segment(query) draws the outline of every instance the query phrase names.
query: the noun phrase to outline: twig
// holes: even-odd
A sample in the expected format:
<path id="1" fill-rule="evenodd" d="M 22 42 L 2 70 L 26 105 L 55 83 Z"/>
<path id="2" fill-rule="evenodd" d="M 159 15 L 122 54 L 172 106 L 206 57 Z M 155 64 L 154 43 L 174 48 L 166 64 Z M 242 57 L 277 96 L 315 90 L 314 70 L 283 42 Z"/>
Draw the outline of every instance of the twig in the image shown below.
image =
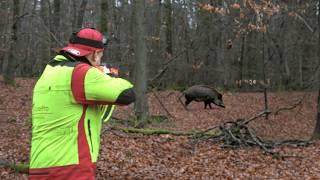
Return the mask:
<path id="1" fill-rule="evenodd" d="M 45 25 L 44 20 L 41 18 L 40 17 L 42 25 L 44 28 L 51 36 L 60 46 L 64 46 L 62 42 L 58 40 L 58 38 L 52 33 L 54 32 L 51 32 L 49 28 Z"/>
<path id="2" fill-rule="evenodd" d="M 145 135 L 154 135 L 169 134 L 177 136 L 191 136 L 195 134 L 194 132 L 175 131 L 174 131 L 163 129 L 148 129 L 130 128 L 124 128 L 112 126 L 111 129 L 114 130 L 121 131 L 127 133 L 141 133 Z"/>
<path id="3" fill-rule="evenodd" d="M 209 128 L 201 132 L 201 133 L 205 133 L 210 131 L 219 127 L 220 126 L 216 126 Z"/>
<path id="4" fill-rule="evenodd" d="M 291 110 L 295 108 L 299 105 L 301 106 L 303 99 L 304 101 L 304 95 L 300 100 L 291 106 L 289 107 L 284 107 L 280 108 L 276 111 L 275 112 L 274 114 L 276 115 L 280 114 L 278 113 L 285 110 Z"/>
<path id="5" fill-rule="evenodd" d="M 249 133 L 252 138 L 259 146 L 260 147 L 265 151 L 268 153 L 272 154 L 276 153 L 267 148 L 266 147 L 256 136 L 250 128 L 247 128 L 247 129 Z"/>
<path id="6" fill-rule="evenodd" d="M 183 50 L 178 53 L 173 57 L 168 60 L 169 61 L 165 63 L 162 65 L 167 65 L 164 67 L 166 67 L 171 63 L 172 63 L 174 59 L 178 58 L 180 55 L 186 51 L 186 49 Z"/>
<path id="7" fill-rule="evenodd" d="M 137 139 L 141 139 L 146 137 L 144 136 L 133 136 L 123 135 L 117 132 L 120 132 L 115 130 L 112 129 L 112 130 L 109 131 L 116 136 L 121 137 L 119 138 L 124 138 Z"/>
<path id="8" fill-rule="evenodd" d="M 163 68 L 160 72 L 151 79 L 149 80 L 149 84 L 151 84 L 156 80 L 160 78 L 160 77 L 164 75 L 165 72 L 169 69 L 168 66 L 167 64 L 167 66 Z"/>
<path id="9" fill-rule="evenodd" d="M 298 17 L 298 19 L 300 19 L 306 26 L 311 32 L 315 32 L 314 31 L 311 27 L 306 21 L 305 19 L 301 17 L 298 13 L 295 13 L 296 17 Z"/>
<path id="10" fill-rule="evenodd" d="M 249 119 L 244 121 L 243 124 L 247 124 L 252 121 L 264 115 L 265 114 L 269 114 L 272 112 L 268 110 L 263 110 L 265 111 L 260 112 L 254 116 L 250 118 Z"/>
<path id="11" fill-rule="evenodd" d="M 28 15 L 30 14 L 27 12 L 17 17 L 15 17 L 15 19 L 13 23 L 15 25 L 23 18 Z"/>
<path id="12" fill-rule="evenodd" d="M 148 81 L 150 85 L 151 83 L 152 87 L 155 87 L 152 84 L 155 80 L 159 79 L 160 77 L 164 75 L 164 74 L 169 68 L 170 63 L 171 63 L 184 52 L 187 50 L 183 50 L 180 52 L 175 56 L 170 59 L 169 59 L 167 63 L 163 64 L 164 66 L 161 71 L 152 78 L 149 80 Z"/>
<path id="13" fill-rule="evenodd" d="M 29 170 L 29 165 L 27 164 L 17 164 L 14 162 L 12 162 L 5 160 L 0 159 L 0 167 L 8 168 L 12 169 L 16 172 L 28 174 Z"/>
<path id="14" fill-rule="evenodd" d="M 313 141 L 300 140 L 296 139 L 292 139 L 290 140 L 286 140 L 275 142 L 274 143 L 275 146 L 284 145 L 290 145 L 301 146 L 305 146 L 309 145 L 313 143 Z"/>
<path id="15" fill-rule="evenodd" d="M 184 95 L 182 95 L 178 97 L 178 100 L 182 105 L 187 112 L 188 110 L 186 106 L 185 106 L 181 99 L 181 97 Z"/>
<path id="16" fill-rule="evenodd" d="M 160 104 L 161 106 L 166 112 L 169 116 L 175 119 L 175 118 L 167 109 L 160 99 L 158 94 L 157 93 L 153 88 L 152 91 L 152 92 Z"/>
<path id="17" fill-rule="evenodd" d="M 226 131 L 230 137 L 240 145 L 242 144 L 242 143 L 241 139 L 237 138 L 232 132 L 231 129 L 226 129 L 225 133 Z"/>

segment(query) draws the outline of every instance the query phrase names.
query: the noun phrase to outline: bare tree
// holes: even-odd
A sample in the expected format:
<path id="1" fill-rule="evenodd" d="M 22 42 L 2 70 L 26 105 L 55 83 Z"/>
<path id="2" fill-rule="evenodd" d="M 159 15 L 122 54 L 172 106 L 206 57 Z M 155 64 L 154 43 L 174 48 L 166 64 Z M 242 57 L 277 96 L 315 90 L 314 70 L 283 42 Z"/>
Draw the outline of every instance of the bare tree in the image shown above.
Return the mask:
<path id="1" fill-rule="evenodd" d="M 82 0 L 78 13 L 77 20 L 77 27 L 78 29 L 82 27 L 84 17 L 85 11 L 88 1 L 86 0 Z"/>
<path id="2" fill-rule="evenodd" d="M 5 59 L 5 55 L 7 54 L 8 50 L 7 46 L 8 40 L 8 29 L 9 13 L 11 12 L 5 11 L 9 8 L 7 7 L 11 4 L 7 1 L 0 1 L 0 12 L 3 17 L 7 17 L 5 18 L 1 18 L 0 21 L 0 34 L 1 32 L 0 41 L 0 73 L 2 74 L 5 69 L 6 65 L 7 67 L 7 62 L 1 59 Z"/>
<path id="3" fill-rule="evenodd" d="M 108 0 L 101 0 L 101 6 L 100 4 L 101 13 L 100 22 L 99 24 L 100 28 L 99 28 L 101 32 L 105 33 L 108 32 L 109 28 L 108 30 L 108 9 L 109 3 L 108 5 Z"/>
<path id="4" fill-rule="evenodd" d="M 53 34 L 59 39 L 60 39 L 60 26 L 61 10 L 61 4 L 60 0 L 54 0 L 53 4 L 54 14 L 53 19 L 52 17 L 53 22 L 51 23 L 52 25 Z"/>
<path id="5" fill-rule="evenodd" d="M 318 90 L 317 107 L 317 114 L 316 125 L 313 134 L 313 139 L 320 139 L 320 74 L 319 70 L 320 58 L 320 13 L 320 0 L 318 2 L 318 34 L 319 32 L 318 41 L 318 64 L 316 81 L 317 86 Z"/>
<path id="6" fill-rule="evenodd" d="M 313 134 L 312 138 L 315 139 L 320 139 L 320 86 L 318 91 L 317 106 L 317 115 L 316 124 Z M 319 83 L 318 81 L 318 85 L 319 87 Z"/>
<path id="7" fill-rule="evenodd" d="M 16 51 L 18 49 L 16 49 L 18 38 L 17 39 L 19 17 L 19 13 L 20 7 L 19 9 L 20 1 L 18 0 L 14 0 L 13 3 L 13 20 L 11 30 L 12 30 L 11 35 L 11 40 L 10 45 L 9 54 L 7 62 L 7 66 L 4 70 L 4 79 L 5 83 L 10 84 L 15 84 L 15 67 L 17 63 Z"/>
<path id="8" fill-rule="evenodd" d="M 172 2 L 169 0 L 165 0 L 165 4 L 166 14 L 165 18 L 166 32 L 166 52 L 169 54 L 167 55 L 172 55 Z"/>
<path id="9" fill-rule="evenodd" d="M 148 112 L 147 89 L 147 53 L 145 31 L 145 0 L 135 1 L 135 9 L 136 31 L 136 36 L 135 59 L 135 86 L 137 97 L 137 99 L 135 105 L 135 113 L 138 120 L 139 126 L 143 126 L 148 116 Z"/>

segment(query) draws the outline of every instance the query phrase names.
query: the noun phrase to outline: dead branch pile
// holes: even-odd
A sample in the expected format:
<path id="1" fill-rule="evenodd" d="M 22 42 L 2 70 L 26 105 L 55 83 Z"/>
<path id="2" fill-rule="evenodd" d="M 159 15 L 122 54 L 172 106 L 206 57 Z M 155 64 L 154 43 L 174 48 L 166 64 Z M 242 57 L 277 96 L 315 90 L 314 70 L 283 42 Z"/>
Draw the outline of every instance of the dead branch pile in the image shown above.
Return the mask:
<path id="1" fill-rule="evenodd" d="M 306 146 L 312 143 L 311 141 L 297 140 L 272 141 L 264 140 L 255 134 L 253 129 L 247 126 L 249 122 L 253 121 L 253 120 L 272 112 L 268 111 L 263 111 L 252 117 L 247 120 L 243 119 L 237 119 L 236 121 L 232 121 L 226 122 L 221 125 L 213 127 L 203 131 L 196 134 L 193 138 L 200 140 L 208 140 L 214 142 L 221 142 L 223 143 L 222 147 L 236 148 L 240 147 L 257 146 L 264 150 L 267 153 L 274 155 L 281 155 L 277 152 L 273 150 L 276 146 L 283 145 Z M 209 136 L 208 133 L 210 131 L 214 131 L 218 132 L 213 136 Z M 285 156 L 280 156 L 283 157 Z"/>

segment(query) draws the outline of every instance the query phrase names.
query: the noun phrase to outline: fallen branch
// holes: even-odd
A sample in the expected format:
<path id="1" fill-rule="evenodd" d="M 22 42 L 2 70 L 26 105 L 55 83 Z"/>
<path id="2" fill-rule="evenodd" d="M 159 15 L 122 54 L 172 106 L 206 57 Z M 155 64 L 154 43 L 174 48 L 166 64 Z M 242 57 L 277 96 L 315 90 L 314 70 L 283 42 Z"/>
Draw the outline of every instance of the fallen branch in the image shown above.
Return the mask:
<path id="1" fill-rule="evenodd" d="M 247 120 L 244 120 L 243 124 L 247 124 L 252 121 L 266 114 L 271 114 L 272 112 L 268 110 L 263 110 L 265 111 L 262 111 L 258 113 L 252 117 Z"/>
<path id="2" fill-rule="evenodd" d="M 290 140 L 285 140 L 273 142 L 275 146 L 283 145 L 287 145 L 300 146 L 305 146 L 309 145 L 313 143 L 313 141 L 308 141 L 302 140 L 292 139 Z"/>
<path id="3" fill-rule="evenodd" d="M 193 135 L 193 133 L 184 132 L 172 131 L 164 129 L 151 129 L 143 128 L 145 129 L 133 128 L 127 128 L 115 127 L 111 127 L 112 130 L 117 130 L 128 133 L 140 133 L 146 135 L 152 135 L 169 134 L 179 136 Z"/>
<path id="4" fill-rule="evenodd" d="M 223 142 L 222 147 L 235 148 L 243 146 L 258 146 L 267 153 L 272 155 L 278 158 L 293 157 L 286 155 L 279 155 L 281 154 L 272 150 L 277 146 L 282 145 L 288 145 L 305 146 L 310 144 L 313 142 L 301 140 L 290 140 L 278 141 L 278 142 L 262 140 L 260 137 L 255 134 L 253 129 L 247 127 L 248 123 L 256 119 L 272 112 L 268 110 L 264 110 L 256 114 L 252 117 L 248 119 L 238 119 L 234 121 L 230 121 L 226 122 L 219 126 L 212 127 L 200 132 L 198 132 L 194 138 L 206 140 L 210 140 L 216 142 Z M 207 138 L 204 134 L 213 130 L 217 129 L 220 131 L 215 133 L 218 135 Z"/>
<path id="5" fill-rule="evenodd" d="M 111 128 L 110 132 L 116 136 L 121 138 L 125 138 L 138 139 L 144 138 L 144 136 L 130 136 L 123 132 L 122 131 L 123 134 L 118 133 L 121 131 L 116 130 L 112 130 Z M 126 135 L 123 135 L 124 134 Z"/>
<path id="6" fill-rule="evenodd" d="M 305 97 L 302 98 L 297 102 L 291 106 L 289 107 L 284 107 L 280 108 L 277 110 L 276 110 L 274 114 L 277 115 L 282 111 L 289 110 L 291 110 L 297 107 L 297 106 L 301 106 L 302 102 L 304 98 Z"/>
<path id="7" fill-rule="evenodd" d="M 216 126 L 209 128 L 201 132 L 204 133 L 205 133 L 215 129 L 219 127 L 220 126 Z"/>
<path id="8" fill-rule="evenodd" d="M 121 131 L 127 133 L 140 133 L 144 135 L 156 135 L 167 134 L 177 136 L 193 136 L 198 133 L 197 132 L 191 131 L 192 132 L 176 131 L 164 129 L 160 129 L 146 128 L 142 129 L 136 128 L 126 128 L 113 126 L 109 128 L 112 130 L 114 130 Z M 217 135 L 218 134 L 212 133 L 206 133 L 203 135 L 213 137 Z"/>
<path id="9" fill-rule="evenodd" d="M 21 163 L 16 164 L 15 162 L 10 162 L 6 160 L 0 160 L 0 168 L 9 168 L 15 171 L 16 172 L 21 173 L 28 174 L 29 170 L 29 165 L 25 164 L 21 164 Z"/>
<path id="10" fill-rule="evenodd" d="M 264 110 L 247 119 L 238 119 L 234 121 L 230 121 L 226 122 L 219 126 L 215 126 L 202 131 L 194 132 L 173 131 L 164 129 L 145 129 L 129 128 L 111 127 L 112 130 L 118 130 L 127 133 L 141 133 L 145 135 L 152 135 L 169 134 L 177 136 L 189 136 L 198 141 L 201 140 L 217 142 L 223 142 L 222 147 L 236 148 L 244 146 L 257 146 L 261 148 L 265 152 L 272 155 L 276 158 L 283 158 L 294 157 L 289 155 L 282 155 L 278 152 L 274 151 L 274 147 L 281 145 L 287 145 L 306 146 L 312 143 L 311 141 L 297 140 L 271 141 L 267 141 L 262 139 L 255 134 L 254 130 L 247 126 L 250 122 L 256 119 L 272 112 L 268 110 Z M 215 128 L 217 131 L 212 132 Z"/>

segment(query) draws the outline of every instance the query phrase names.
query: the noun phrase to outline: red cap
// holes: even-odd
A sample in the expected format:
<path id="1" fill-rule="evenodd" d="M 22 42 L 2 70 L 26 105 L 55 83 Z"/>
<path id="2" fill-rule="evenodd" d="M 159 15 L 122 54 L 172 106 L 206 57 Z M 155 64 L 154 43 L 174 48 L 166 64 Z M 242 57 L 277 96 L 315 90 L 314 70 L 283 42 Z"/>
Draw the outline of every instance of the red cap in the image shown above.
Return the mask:
<path id="1" fill-rule="evenodd" d="M 78 32 L 73 34 L 70 39 L 68 45 L 69 46 L 64 47 L 62 50 L 66 51 L 74 55 L 79 57 L 88 55 L 90 53 L 97 50 L 103 50 L 104 48 L 104 36 L 98 31 L 94 29 L 90 28 L 85 28 L 83 29 L 82 29 Z"/>

